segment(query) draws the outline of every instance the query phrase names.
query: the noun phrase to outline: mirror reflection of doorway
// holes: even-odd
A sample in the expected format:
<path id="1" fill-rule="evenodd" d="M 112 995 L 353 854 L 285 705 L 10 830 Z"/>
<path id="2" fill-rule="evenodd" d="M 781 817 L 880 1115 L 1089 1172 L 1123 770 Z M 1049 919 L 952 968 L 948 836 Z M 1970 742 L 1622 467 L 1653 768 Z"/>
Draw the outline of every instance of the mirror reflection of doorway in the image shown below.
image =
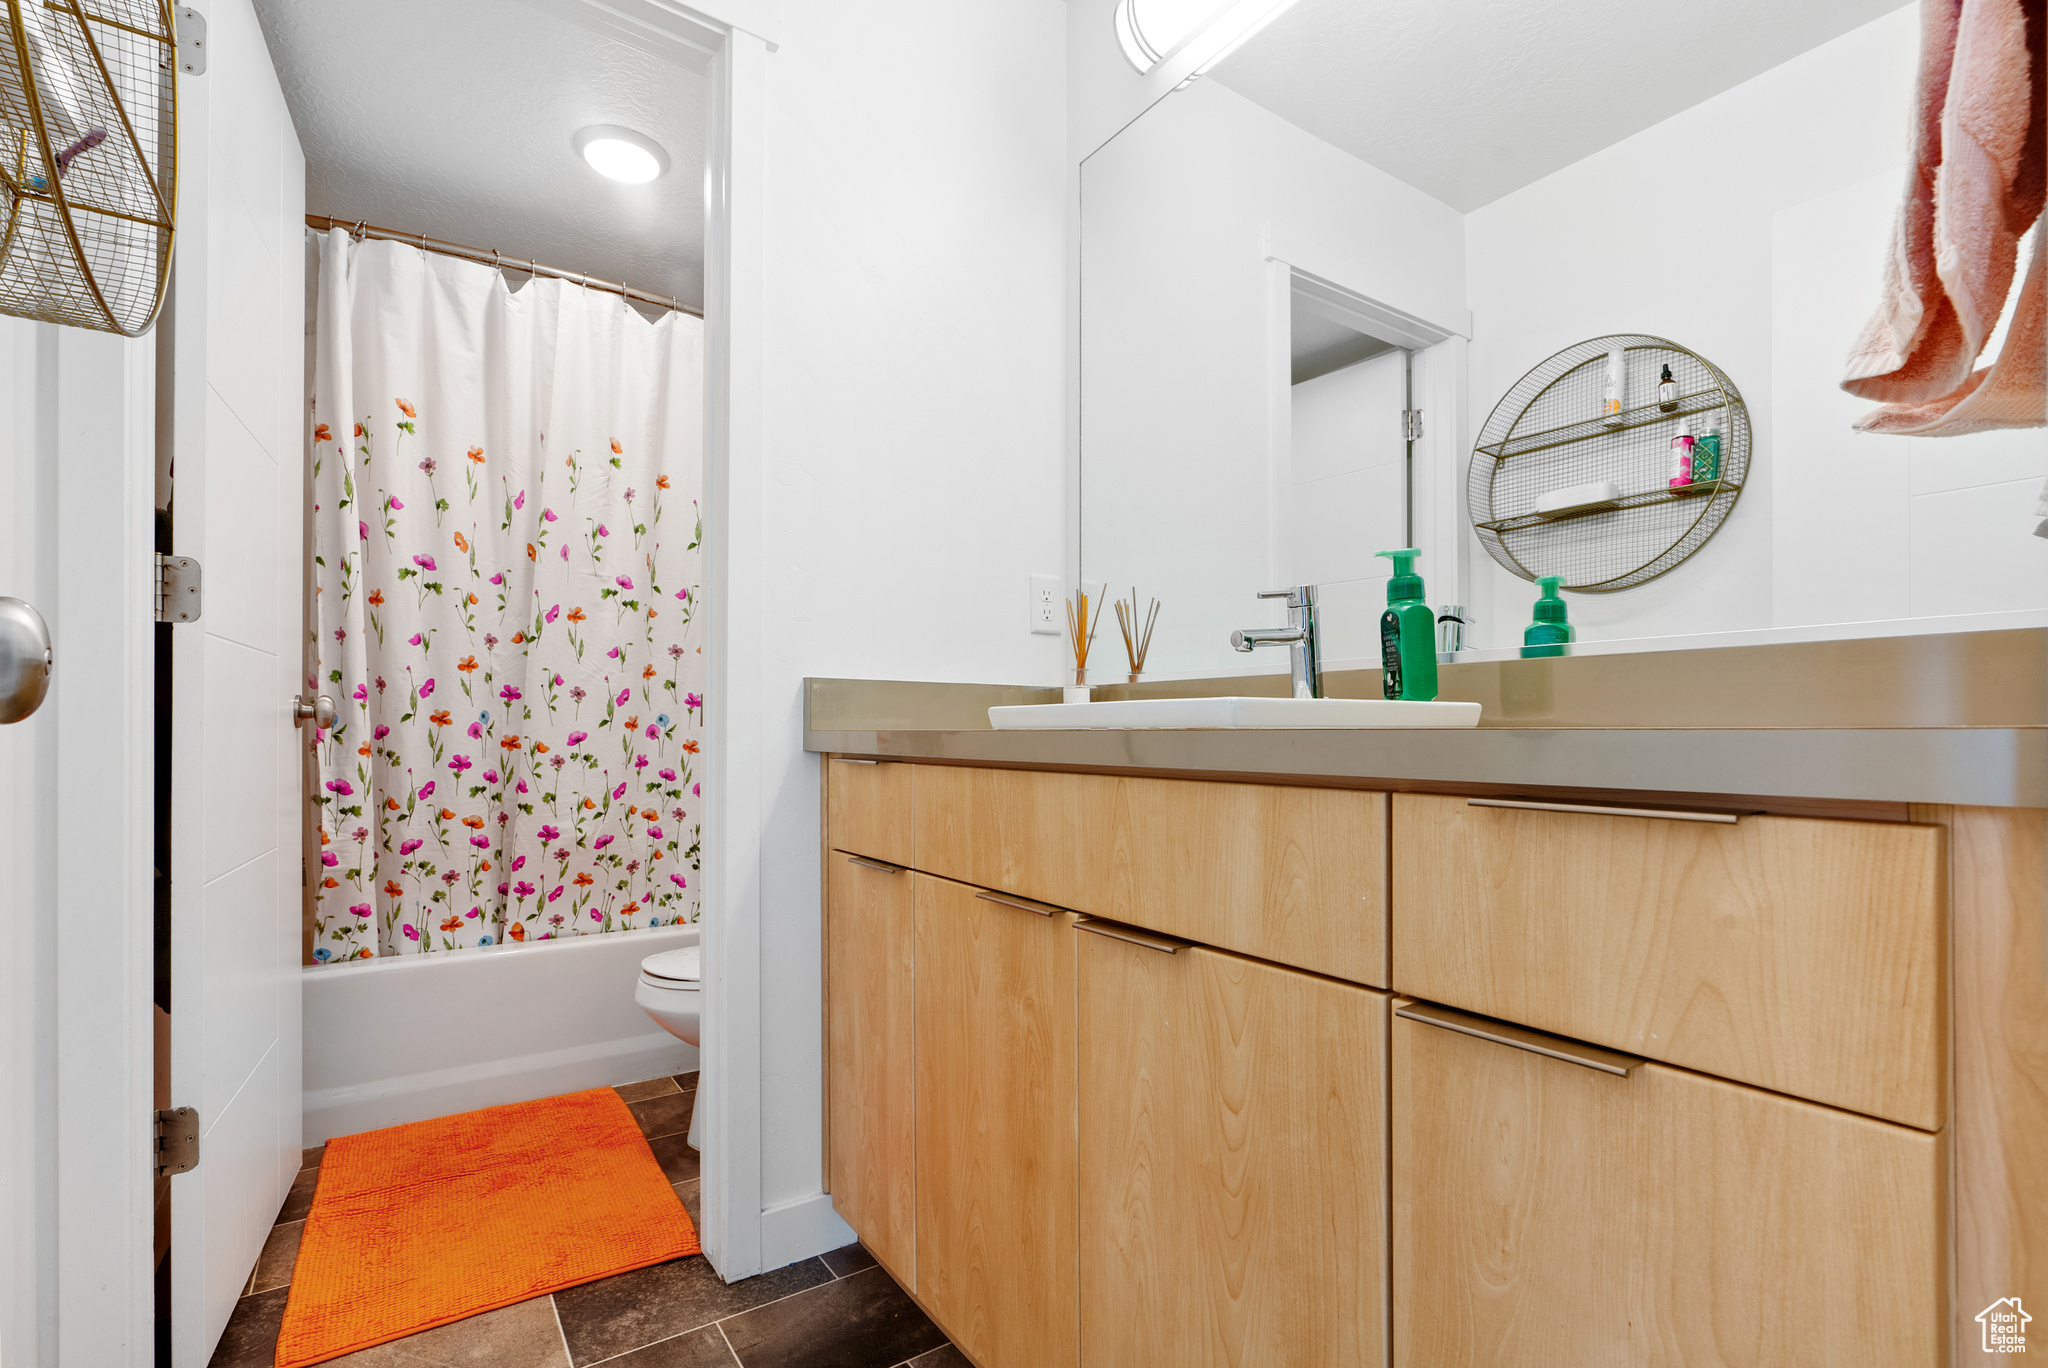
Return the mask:
<path id="1" fill-rule="evenodd" d="M 1412 351 L 1392 340 L 1360 329 L 1357 316 L 1297 288 L 1289 297 L 1289 441 L 1277 457 L 1275 566 L 1284 582 L 1317 584 L 1323 601 L 1345 609 L 1326 618 L 1326 648 L 1337 658 L 1368 658 L 1375 653 L 1371 632 L 1391 562 L 1374 553 L 1412 545 L 1411 449 L 1405 415 L 1412 407 Z"/>

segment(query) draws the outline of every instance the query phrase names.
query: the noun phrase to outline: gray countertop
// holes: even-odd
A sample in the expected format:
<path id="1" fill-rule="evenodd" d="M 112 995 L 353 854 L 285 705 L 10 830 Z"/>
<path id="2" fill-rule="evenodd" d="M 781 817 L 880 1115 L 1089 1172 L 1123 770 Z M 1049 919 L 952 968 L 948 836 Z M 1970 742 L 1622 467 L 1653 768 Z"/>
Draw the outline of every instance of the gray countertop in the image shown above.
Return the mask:
<path id="1" fill-rule="evenodd" d="M 1448 786 L 1533 792 L 1577 789 L 1831 802 L 2048 807 L 2048 690 L 2042 687 L 2048 633 L 2024 631 L 1843 644 L 1662 652 L 1644 655 L 1445 667 L 1443 697 L 1472 696 L 1487 707 L 1480 727 L 1470 731 L 1344 730 L 1155 730 L 995 731 L 987 725 L 988 706 L 1058 701 L 1057 688 L 818 678 L 806 680 L 804 746 L 809 751 L 898 760 L 1344 782 L 1402 787 Z M 1099 697 L 1265 694 L 1284 691 L 1283 677 L 1149 683 L 1097 691 Z M 1336 696 L 1377 696 L 1377 671 L 1337 680 Z"/>
<path id="2" fill-rule="evenodd" d="M 866 757 L 1060 768 L 1187 772 L 1216 776 L 1320 778 L 1537 790 L 1576 788 L 1845 801 L 2048 807 L 2048 732 L 2038 728 L 1701 730 L 1491 729 L 1468 731 L 1027 731 L 886 729 L 805 731 L 806 750 Z"/>

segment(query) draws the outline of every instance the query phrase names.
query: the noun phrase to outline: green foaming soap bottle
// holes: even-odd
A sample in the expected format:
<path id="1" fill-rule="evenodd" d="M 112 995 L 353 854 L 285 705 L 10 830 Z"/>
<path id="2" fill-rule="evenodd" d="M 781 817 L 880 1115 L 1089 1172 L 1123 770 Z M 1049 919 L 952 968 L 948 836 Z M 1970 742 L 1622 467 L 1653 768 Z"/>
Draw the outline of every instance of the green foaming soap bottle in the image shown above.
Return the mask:
<path id="1" fill-rule="evenodd" d="M 1564 656 L 1569 653 L 1569 645 L 1575 638 L 1575 632 L 1567 617 L 1567 606 L 1559 595 L 1560 576 L 1544 576 L 1537 579 L 1540 595 L 1534 606 L 1532 623 L 1525 629 L 1520 655 L 1524 658 Z"/>
<path id="2" fill-rule="evenodd" d="M 1416 548 L 1376 552 L 1394 561 L 1394 573 L 1387 586 L 1387 608 L 1380 621 L 1384 698 L 1414 701 L 1432 701 L 1438 697 L 1435 613 L 1426 605 L 1424 579 L 1413 571 L 1413 562 L 1420 553 Z"/>

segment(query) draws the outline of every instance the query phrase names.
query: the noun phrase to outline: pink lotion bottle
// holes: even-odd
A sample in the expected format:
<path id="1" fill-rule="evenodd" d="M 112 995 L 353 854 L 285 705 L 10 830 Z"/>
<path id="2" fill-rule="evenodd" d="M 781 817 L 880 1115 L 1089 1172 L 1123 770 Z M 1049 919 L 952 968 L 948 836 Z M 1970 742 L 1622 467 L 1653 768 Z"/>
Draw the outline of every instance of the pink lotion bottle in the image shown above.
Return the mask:
<path id="1" fill-rule="evenodd" d="M 1670 487 L 1682 487 L 1692 483 L 1692 459 L 1695 441 L 1689 430 L 1689 423 L 1685 420 L 1680 420 L 1677 431 L 1670 443 L 1670 474 L 1668 482 Z"/>

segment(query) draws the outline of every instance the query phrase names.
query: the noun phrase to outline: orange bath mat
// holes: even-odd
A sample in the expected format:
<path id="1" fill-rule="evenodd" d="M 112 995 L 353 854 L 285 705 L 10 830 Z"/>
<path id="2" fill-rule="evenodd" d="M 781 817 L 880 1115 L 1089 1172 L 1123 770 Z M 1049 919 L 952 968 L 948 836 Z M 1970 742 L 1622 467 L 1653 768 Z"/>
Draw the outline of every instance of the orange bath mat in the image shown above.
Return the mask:
<path id="1" fill-rule="evenodd" d="M 697 1233 L 624 1102 L 608 1087 L 332 1139 L 325 1150 L 314 1202 L 306 1221 L 276 1352 L 276 1368 L 298 1368 L 584 1282 L 701 1252 Z"/>

